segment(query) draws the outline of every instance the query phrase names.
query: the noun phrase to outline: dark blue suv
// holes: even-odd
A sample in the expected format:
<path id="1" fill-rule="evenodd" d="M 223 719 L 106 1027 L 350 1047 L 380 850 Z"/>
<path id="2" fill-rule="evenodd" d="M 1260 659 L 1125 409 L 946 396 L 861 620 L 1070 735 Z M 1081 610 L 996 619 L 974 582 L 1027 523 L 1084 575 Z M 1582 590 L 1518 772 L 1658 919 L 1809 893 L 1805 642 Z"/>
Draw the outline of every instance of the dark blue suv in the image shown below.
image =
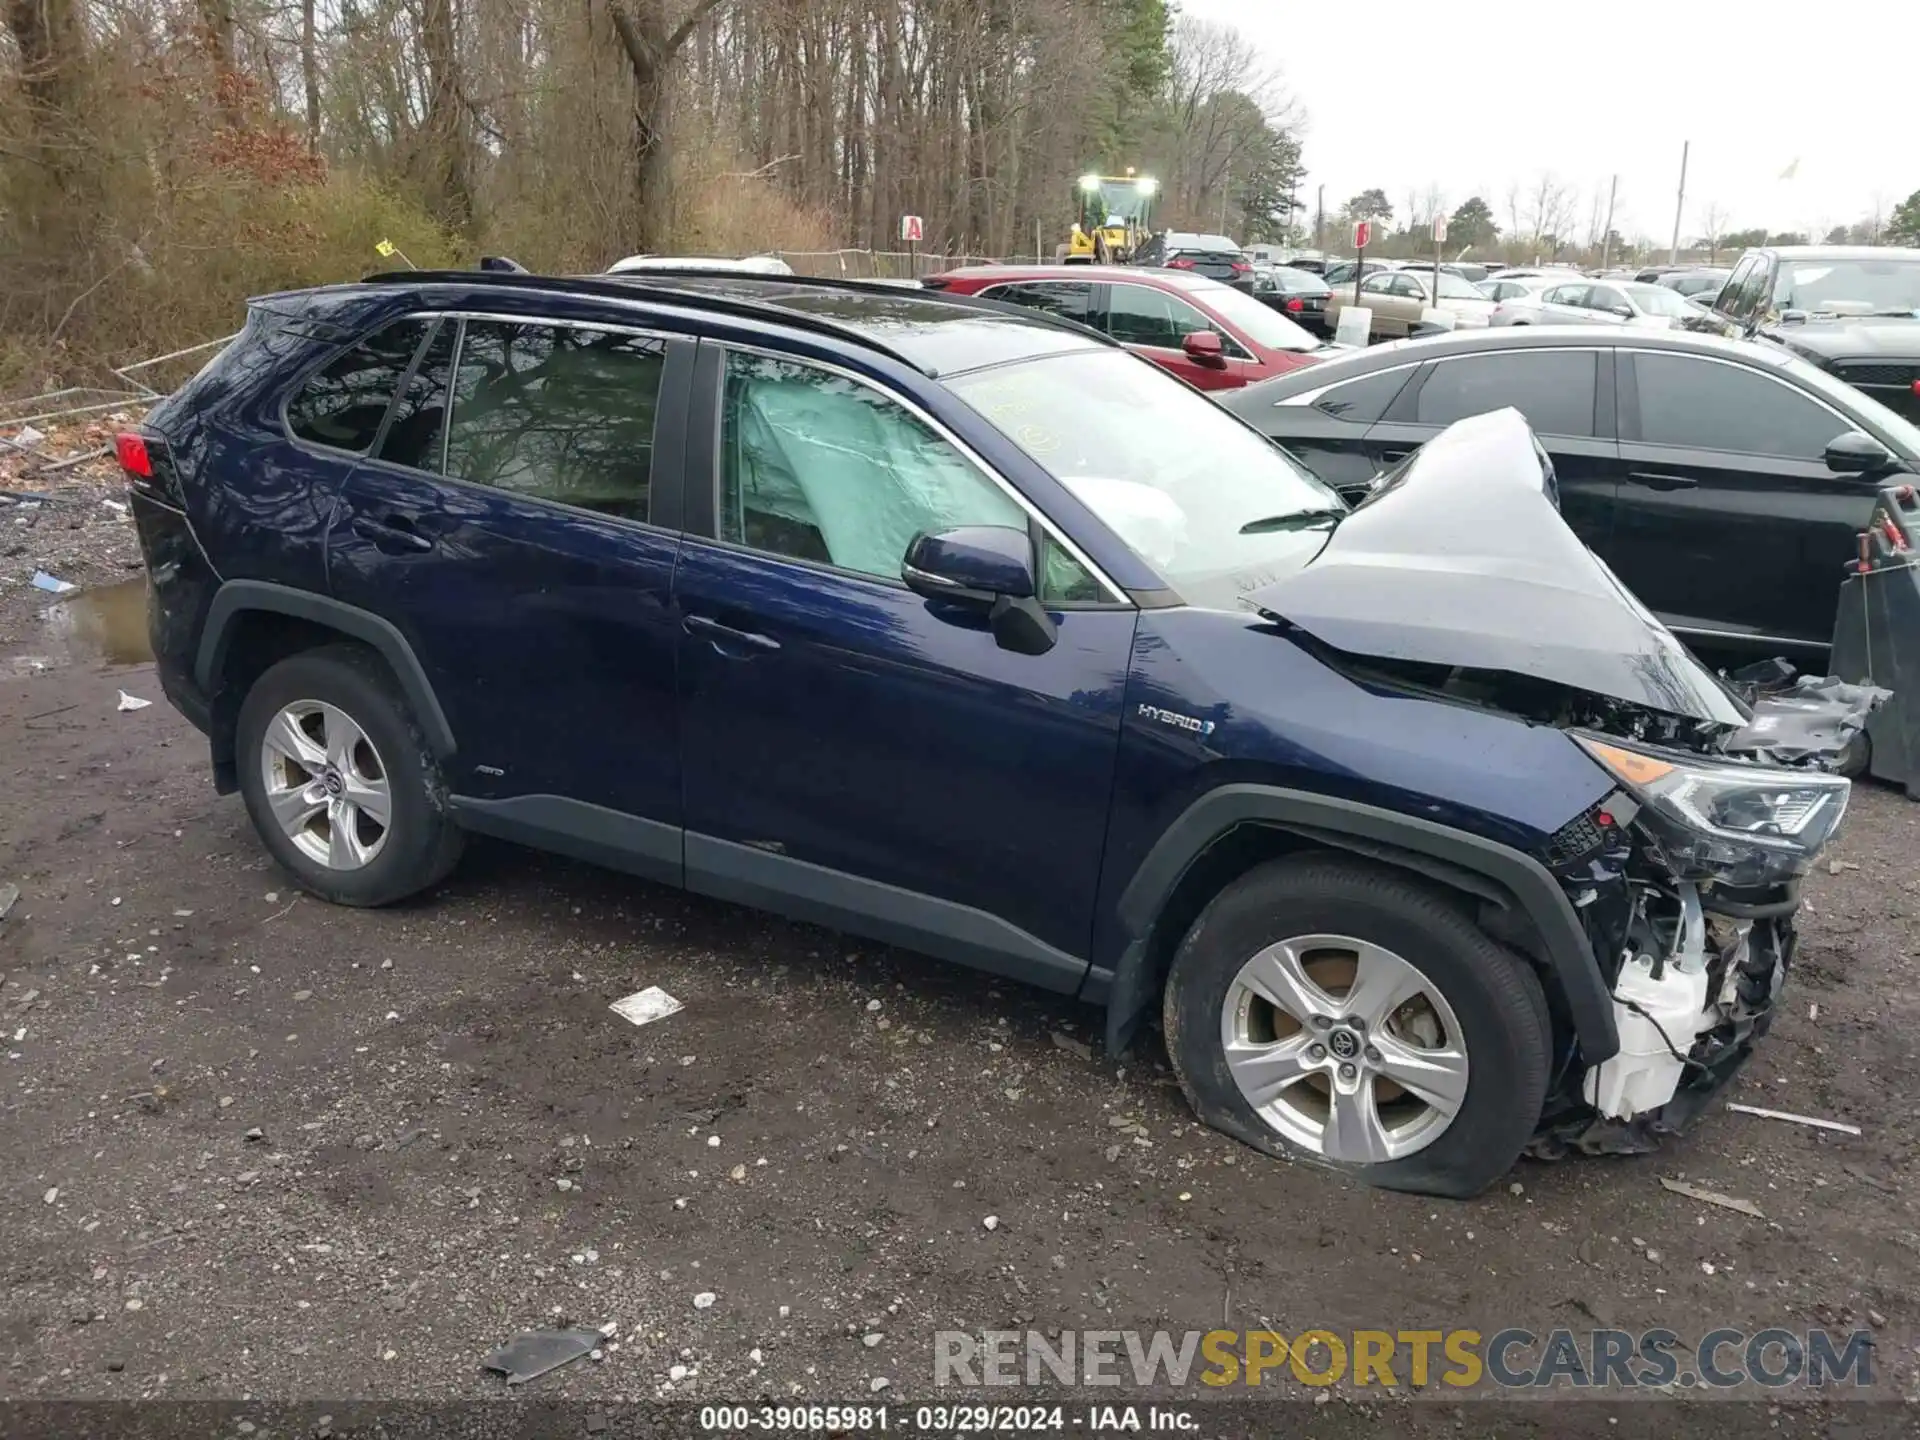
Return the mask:
<path id="1" fill-rule="evenodd" d="M 1797 879 L 1841 819 L 1847 782 L 1815 769 L 1771 769 L 1740 753 L 1748 716 L 1560 523 L 1546 457 L 1513 411 L 1466 422 L 1434 441 L 1354 512 L 1253 430 L 1148 363 L 1072 324 L 976 300 L 798 280 L 658 274 L 623 280 L 414 272 L 253 301 L 243 335 L 120 443 L 151 579 L 153 644 L 169 699 L 209 736 L 217 788 L 240 792 L 267 847 L 303 887 L 345 905 L 397 902 L 447 875 L 468 831 L 504 837 L 928 952 L 1102 1005 L 1116 1052 L 1156 1005 L 1186 1093 L 1201 1118 L 1266 1150 L 1351 1169 L 1379 1185 L 1464 1196 L 1533 1150 L 1635 1148 L 1690 1118 L 1748 1053 L 1791 956 Z"/>

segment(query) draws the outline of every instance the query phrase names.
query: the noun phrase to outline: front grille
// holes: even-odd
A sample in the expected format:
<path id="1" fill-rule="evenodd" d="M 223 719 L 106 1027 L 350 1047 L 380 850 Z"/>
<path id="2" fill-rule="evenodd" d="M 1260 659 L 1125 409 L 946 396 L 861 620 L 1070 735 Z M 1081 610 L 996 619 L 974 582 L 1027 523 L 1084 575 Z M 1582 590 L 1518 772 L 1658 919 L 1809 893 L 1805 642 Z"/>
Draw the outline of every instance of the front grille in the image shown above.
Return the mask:
<path id="1" fill-rule="evenodd" d="M 1920 380 L 1920 362 L 1895 362 L 1891 363 L 1842 361 L 1833 365 L 1833 374 L 1851 384 L 1863 387 L 1904 387 L 1910 389 L 1915 380 Z"/>
<path id="2" fill-rule="evenodd" d="M 1920 392 L 1914 388 L 1920 381 L 1920 361 L 1839 361 L 1830 368 L 1836 377 L 1863 390 L 1890 408 L 1910 419 L 1920 420 Z"/>
<path id="3" fill-rule="evenodd" d="M 1565 824 L 1548 839 L 1545 849 L 1545 858 L 1550 866 L 1559 866 L 1579 860 L 1602 847 L 1604 837 L 1600 826 L 1591 811 L 1575 817 Z"/>

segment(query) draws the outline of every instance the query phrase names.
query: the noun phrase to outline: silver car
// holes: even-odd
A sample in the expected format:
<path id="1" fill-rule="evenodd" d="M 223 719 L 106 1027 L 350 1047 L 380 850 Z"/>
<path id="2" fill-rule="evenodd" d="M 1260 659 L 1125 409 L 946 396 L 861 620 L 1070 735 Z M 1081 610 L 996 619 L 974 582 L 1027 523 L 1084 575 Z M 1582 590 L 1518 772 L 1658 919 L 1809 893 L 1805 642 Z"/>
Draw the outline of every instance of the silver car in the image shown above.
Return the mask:
<path id="1" fill-rule="evenodd" d="M 1700 314 L 1701 309 L 1672 290 L 1655 284 L 1580 279 L 1563 282 L 1542 290 L 1530 303 L 1523 299 L 1506 302 L 1492 320 L 1496 324 L 1636 324 L 1668 329 L 1677 321 Z"/>

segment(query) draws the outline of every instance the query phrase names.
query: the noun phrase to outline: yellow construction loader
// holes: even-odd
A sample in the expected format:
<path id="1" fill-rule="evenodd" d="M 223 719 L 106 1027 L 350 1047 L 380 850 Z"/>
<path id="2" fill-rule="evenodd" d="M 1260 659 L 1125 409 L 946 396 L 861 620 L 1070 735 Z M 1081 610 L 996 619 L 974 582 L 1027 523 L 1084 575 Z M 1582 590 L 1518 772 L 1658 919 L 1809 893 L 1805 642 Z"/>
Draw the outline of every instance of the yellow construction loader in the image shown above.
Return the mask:
<path id="1" fill-rule="evenodd" d="M 1083 264 L 1102 263 L 1125 263 L 1150 234 L 1149 215 L 1158 187 L 1154 178 L 1129 172 L 1122 178 L 1087 174 L 1077 184 L 1078 218 L 1072 226 L 1067 243 L 1056 248 L 1055 263 Z"/>

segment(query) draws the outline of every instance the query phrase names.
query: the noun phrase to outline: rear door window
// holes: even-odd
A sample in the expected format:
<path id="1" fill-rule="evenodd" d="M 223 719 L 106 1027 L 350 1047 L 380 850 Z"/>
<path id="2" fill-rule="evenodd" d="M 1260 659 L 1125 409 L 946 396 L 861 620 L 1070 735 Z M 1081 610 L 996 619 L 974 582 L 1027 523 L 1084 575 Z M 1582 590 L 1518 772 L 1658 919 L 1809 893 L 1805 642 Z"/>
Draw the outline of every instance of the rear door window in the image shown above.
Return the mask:
<path id="1" fill-rule="evenodd" d="M 1116 283 L 1109 289 L 1108 332 L 1121 343 L 1155 348 L 1180 349 L 1186 334 L 1217 329 L 1200 311 L 1166 292 L 1139 285 Z"/>
<path id="2" fill-rule="evenodd" d="M 313 444 L 362 455 L 373 445 L 394 394 L 433 322 L 423 318 L 409 318 L 388 324 L 337 357 L 314 374 L 289 401 L 285 415 L 292 435 Z"/>
<path id="3" fill-rule="evenodd" d="M 1438 362 L 1417 395 L 1415 424 L 1438 426 L 1510 406 L 1518 409 L 1538 434 L 1593 437 L 1597 365 L 1595 350 L 1561 351 L 1523 350 L 1504 353 L 1464 356 Z"/>
<path id="4" fill-rule="evenodd" d="M 447 475 L 522 496 L 637 520 L 648 518 L 655 414 L 667 351 L 663 340 L 596 329 L 547 324 L 468 321 L 459 347 L 446 445 Z"/>
<path id="5" fill-rule="evenodd" d="M 1092 284 L 1083 282 L 1022 282 L 991 287 L 981 292 L 982 297 L 1042 311 L 1084 324 L 1091 324 Z"/>
<path id="6" fill-rule="evenodd" d="M 1829 442 L 1850 428 L 1848 423 L 1796 389 L 1746 367 L 1685 355 L 1642 352 L 1633 355 L 1642 440 L 1650 444 L 1820 461 Z"/>
<path id="7" fill-rule="evenodd" d="M 445 431 L 448 390 L 459 323 L 452 320 L 441 322 L 422 356 L 404 382 L 380 442 L 377 459 L 433 473 L 440 472 Z"/>

